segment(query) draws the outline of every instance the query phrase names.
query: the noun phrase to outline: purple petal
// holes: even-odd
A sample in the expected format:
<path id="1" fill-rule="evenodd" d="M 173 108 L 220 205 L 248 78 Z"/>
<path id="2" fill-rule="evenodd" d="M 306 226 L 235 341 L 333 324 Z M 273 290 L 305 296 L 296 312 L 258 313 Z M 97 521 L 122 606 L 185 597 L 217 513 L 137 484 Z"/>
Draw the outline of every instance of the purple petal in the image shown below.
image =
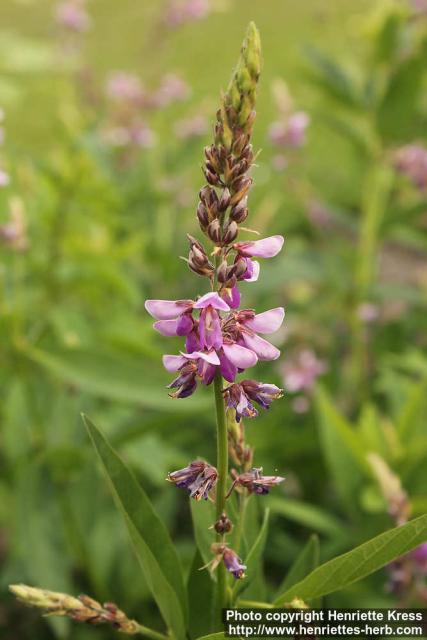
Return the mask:
<path id="1" fill-rule="evenodd" d="M 285 239 L 281 235 L 276 235 L 270 237 L 255 241 L 235 243 L 233 246 L 242 256 L 249 257 L 253 257 L 270 258 L 276 256 L 281 250 Z"/>
<path id="2" fill-rule="evenodd" d="M 248 320 L 245 324 L 255 331 L 266 334 L 273 333 L 279 329 L 282 324 L 284 318 L 285 312 L 283 307 L 279 307 L 256 315 L 252 320 Z"/>
<path id="3" fill-rule="evenodd" d="M 200 342 L 197 330 L 195 328 L 187 335 L 186 340 L 186 351 L 189 353 L 195 351 L 199 351 L 200 349 Z"/>
<path id="4" fill-rule="evenodd" d="M 224 353 L 222 349 L 219 355 L 221 364 L 220 369 L 221 375 L 229 382 L 234 382 L 238 371 L 236 366 L 230 362 Z"/>
<path id="5" fill-rule="evenodd" d="M 224 292 L 223 298 L 231 309 L 237 309 L 240 305 L 241 297 L 240 292 L 237 286 L 233 286 L 231 290 L 227 289 L 223 290 Z"/>
<path id="6" fill-rule="evenodd" d="M 199 327 L 200 341 L 201 347 L 209 349 L 214 348 L 219 349 L 222 345 L 222 336 L 220 318 L 216 310 L 209 305 L 208 307 L 203 309 L 200 315 Z"/>
<path id="7" fill-rule="evenodd" d="M 211 384 L 214 378 L 216 373 L 217 367 L 201 359 L 200 358 L 198 366 L 198 373 L 202 379 L 203 384 L 207 385 Z"/>
<path id="8" fill-rule="evenodd" d="M 177 319 L 173 320 L 162 320 L 158 321 L 153 324 L 153 328 L 163 335 L 169 337 L 176 336 L 178 335 L 177 330 Z"/>
<path id="9" fill-rule="evenodd" d="M 247 347 L 256 353 L 256 354 L 260 360 L 273 360 L 277 359 L 280 355 L 280 351 L 273 345 L 264 339 L 256 335 L 250 335 L 246 333 L 242 333 L 243 339 Z"/>
<path id="10" fill-rule="evenodd" d="M 164 355 L 162 359 L 164 367 L 170 372 L 174 372 L 179 370 L 181 366 L 186 363 L 186 358 L 181 355 Z"/>
<path id="11" fill-rule="evenodd" d="M 225 354 L 228 360 L 233 364 L 240 369 L 245 369 L 251 367 L 255 365 L 258 359 L 256 353 L 252 350 L 243 346 L 238 345 L 234 343 L 228 344 L 224 343 L 223 348 Z"/>
<path id="12" fill-rule="evenodd" d="M 197 300 L 198 301 L 194 304 L 194 308 L 201 309 L 205 308 L 210 305 L 215 309 L 226 311 L 229 311 L 229 307 L 227 303 L 219 296 L 217 292 L 209 292 Z"/>
<path id="13" fill-rule="evenodd" d="M 170 320 L 175 319 L 192 306 L 192 300 L 186 300 L 172 301 L 164 300 L 145 300 L 145 309 L 157 320 Z"/>
<path id="14" fill-rule="evenodd" d="M 185 313 L 178 319 L 177 326 L 177 335 L 181 336 L 185 336 L 189 334 L 193 327 L 193 320 L 191 314 Z"/>
<path id="15" fill-rule="evenodd" d="M 258 280 L 260 271 L 260 266 L 259 262 L 251 260 L 250 258 L 245 258 L 247 266 L 247 269 L 242 278 L 248 282 L 253 282 Z"/>
<path id="16" fill-rule="evenodd" d="M 196 360 L 200 359 L 200 358 L 209 363 L 218 366 L 220 363 L 217 353 L 213 350 L 207 352 L 197 351 L 190 353 L 181 353 L 182 357 L 189 360 Z"/>

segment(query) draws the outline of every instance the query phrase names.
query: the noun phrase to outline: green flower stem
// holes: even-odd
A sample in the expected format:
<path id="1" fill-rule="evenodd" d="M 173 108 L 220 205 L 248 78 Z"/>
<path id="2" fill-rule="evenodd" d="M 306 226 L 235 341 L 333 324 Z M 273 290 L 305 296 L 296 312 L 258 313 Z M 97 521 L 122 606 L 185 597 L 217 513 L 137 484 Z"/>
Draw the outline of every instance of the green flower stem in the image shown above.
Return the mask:
<path id="1" fill-rule="evenodd" d="M 152 640 L 170 640 L 170 637 L 166 635 L 151 629 L 142 625 L 138 623 L 138 631 L 137 633 L 151 639 Z"/>
<path id="2" fill-rule="evenodd" d="M 228 468 L 228 442 L 227 427 L 223 394 L 223 383 L 221 373 L 217 371 L 214 381 L 214 389 L 217 423 L 217 464 L 218 478 L 216 490 L 216 517 L 218 521 L 225 508 L 225 499 L 227 486 Z M 227 596 L 226 571 L 222 561 L 217 569 L 217 587 L 216 610 L 217 614 L 220 614 L 221 609 L 226 606 Z M 223 542 L 224 536 L 217 533 L 217 542 Z"/>

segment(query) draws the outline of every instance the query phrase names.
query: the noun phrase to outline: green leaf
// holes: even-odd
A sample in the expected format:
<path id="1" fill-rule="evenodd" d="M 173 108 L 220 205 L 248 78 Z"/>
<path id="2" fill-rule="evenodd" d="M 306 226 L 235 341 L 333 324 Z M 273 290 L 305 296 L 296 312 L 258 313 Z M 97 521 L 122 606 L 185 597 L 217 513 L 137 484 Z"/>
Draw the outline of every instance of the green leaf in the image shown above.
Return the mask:
<path id="1" fill-rule="evenodd" d="M 190 570 L 187 587 L 189 607 L 189 630 L 192 638 L 196 638 L 201 634 L 205 633 L 211 629 L 212 625 L 212 617 L 213 611 L 211 611 L 214 600 L 214 584 L 208 569 L 201 569 L 203 562 L 200 552 L 196 550 Z"/>
<path id="2" fill-rule="evenodd" d="M 272 497 L 269 498 L 267 503 L 272 512 L 285 517 L 309 528 L 333 537 L 342 534 L 343 526 L 340 521 L 318 507 L 297 500 L 286 498 Z"/>
<path id="3" fill-rule="evenodd" d="M 189 403 L 174 401 L 168 397 L 160 377 L 157 384 L 151 371 L 134 359 L 127 359 L 119 358 L 110 354 L 79 350 L 63 350 L 53 353 L 25 346 L 25 354 L 64 382 L 85 392 L 112 400 L 130 403 L 135 403 L 149 409 L 161 410 L 167 412 L 180 412 L 187 413 L 201 410 L 207 406 L 207 399 L 202 396 L 191 398 Z"/>
<path id="4" fill-rule="evenodd" d="M 414 130 L 414 122 L 424 76 L 425 60 L 423 55 L 415 57 L 404 60 L 399 66 L 395 67 L 384 95 L 377 112 L 377 126 L 381 136 L 388 141 L 397 141 L 406 139 Z"/>
<path id="5" fill-rule="evenodd" d="M 215 533 L 212 527 L 216 520 L 215 513 L 215 506 L 210 500 L 200 501 L 190 500 L 190 505 L 192 517 L 194 532 L 197 546 L 200 552 L 204 564 L 207 564 L 212 558 L 211 544 L 215 541 Z"/>
<path id="6" fill-rule="evenodd" d="M 220 633 L 214 633 L 207 635 L 199 637 L 197 640 L 224 640 L 226 637 L 224 633 L 222 632 L 218 632 Z"/>
<path id="7" fill-rule="evenodd" d="M 355 498 L 360 488 L 364 475 L 371 477 L 371 470 L 366 460 L 364 447 L 352 426 L 334 407 L 327 392 L 319 387 L 316 392 L 316 405 L 319 416 L 319 424 L 321 440 L 324 455 L 332 476 L 343 507 L 352 514 L 356 511 Z"/>
<path id="8" fill-rule="evenodd" d="M 276 598 L 275 604 L 282 604 L 290 601 L 296 596 L 306 601 L 338 591 L 360 580 L 400 557 L 427 540 L 427 514 L 426 514 L 401 526 L 390 530 L 364 543 L 352 550 L 325 563 L 316 569 L 305 578 Z"/>
<path id="9" fill-rule="evenodd" d="M 117 505 L 123 516 L 128 529 L 140 564 L 147 582 L 167 624 L 178 638 L 184 638 L 187 613 L 186 593 L 181 568 L 177 554 L 166 528 L 155 512 L 150 501 L 127 467 L 110 446 L 102 434 L 85 415 L 83 418 L 91 440 L 101 462 Z"/>
<path id="10" fill-rule="evenodd" d="M 317 535 L 312 535 L 292 565 L 277 591 L 277 593 L 281 594 L 287 591 L 290 587 L 299 582 L 317 567 L 319 562 L 319 540 Z"/>
<path id="11" fill-rule="evenodd" d="M 313 75 L 313 80 L 332 97 L 347 106 L 354 107 L 361 107 L 361 100 L 358 91 L 353 81 L 343 68 L 332 59 L 314 47 L 310 46 L 305 49 L 308 60 L 311 64 Z"/>
<path id="12" fill-rule="evenodd" d="M 236 581 L 233 590 L 233 599 L 248 586 L 250 582 L 256 575 L 261 565 L 261 560 L 264 549 L 268 531 L 269 516 L 270 510 L 267 508 L 264 513 L 264 516 L 261 528 L 258 535 L 251 548 L 246 558 L 243 558 L 243 562 L 246 566 L 246 576 L 244 579 Z"/>
<path id="13" fill-rule="evenodd" d="M 397 417 L 396 426 L 397 430 L 402 442 L 408 442 L 414 434 L 414 429 L 418 424 L 420 416 L 422 416 L 427 405 L 427 377 L 420 382 L 414 385 L 410 392 L 409 396 L 404 405 L 399 416 Z"/>

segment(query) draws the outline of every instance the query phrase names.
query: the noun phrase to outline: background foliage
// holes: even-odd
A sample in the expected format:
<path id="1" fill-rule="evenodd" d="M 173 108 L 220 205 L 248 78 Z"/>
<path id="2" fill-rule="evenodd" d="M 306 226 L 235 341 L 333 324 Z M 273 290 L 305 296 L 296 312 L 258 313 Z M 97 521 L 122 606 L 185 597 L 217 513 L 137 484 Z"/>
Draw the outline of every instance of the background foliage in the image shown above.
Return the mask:
<path id="1" fill-rule="evenodd" d="M 284 592 L 307 572 L 286 583 L 285 574 L 313 531 L 319 535 L 322 562 L 378 534 L 393 525 L 370 453 L 376 453 L 400 479 L 415 517 L 427 511 L 427 439 L 425 428 L 427 366 L 425 322 L 427 279 L 425 186 L 395 160 L 405 144 L 425 145 L 427 18 L 415 3 L 382 2 L 373 10 L 368 2 L 296 2 L 279 0 L 212 2 L 209 16 L 174 27 L 164 22 L 168 3 L 94 0 L 87 3 L 91 29 L 72 38 L 57 24 L 54 3 L 4 0 L 0 9 L 0 104 L 4 112 L 5 140 L 0 150 L 0 166 L 11 178 L 0 190 L 1 258 L 0 265 L 1 381 L 0 440 L 0 629 L 4 638 L 89 638 L 94 630 L 68 626 L 64 620 L 47 623 L 15 604 L 6 594 L 7 583 L 22 581 L 117 602 L 130 614 L 158 628 L 158 614 L 130 550 L 126 534 L 95 461 L 79 414 L 83 411 L 99 423 L 133 470 L 169 528 L 187 572 L 193 557 L 191 514 L 186 499 L 163 481 L 167 473 L 199 455 L 214 460 L 212 397 L 207 392 L 179 402 L 168 399 L 160 358 L 167 342 L 153 331 L 143 307 L 144 298 L 191 298 L 196 285 L 177 256 L 186 254 L 186 232 L 199 235 L 195 215 L 203 147 L 209 140 L 220 87 L 226 85 L 247 21 L 255 19 L 263 37 L 264 63 L 254 144 L 262 150 L 255 173 L 251 225 L 265 233 L 271 229 L 286 236 L 285 250 L 272 264 L 264 265 L 258 287 L 245 290 L 247 305 L 267 308 L 284 305 L 287 311 L 286 328 L 277 340 L 283 347 L 282 361 L 265 367 L 286 391 L 285 398 L 247 428 L 259 464 L 288 478 L 267 502 L 271 513 L 263 581 L 258 581 L 258 597 Z M 178 74 L 192 90 L 177 90 L 174 98 L 142 112 L 142 120 L 156 136 L 152 147 L 113 147 L 110 134 L 120 107 L 103 89 L 113 71 L 136 73 L 153 96 L 169 73 Z M 324 599 L 333 606 L 384 606 L 397 601 L 387 590 L 387 572 L 381 571 Z M 270 131 L 271 122 L 285 122 L 287 109 L 310 114 L 305 143 L 285 146 Z M 301 364 L 300 355 L 309 352 L 308 365 Z M 108 638 L 111 632 L 101 629 L 97 636 Z"/>

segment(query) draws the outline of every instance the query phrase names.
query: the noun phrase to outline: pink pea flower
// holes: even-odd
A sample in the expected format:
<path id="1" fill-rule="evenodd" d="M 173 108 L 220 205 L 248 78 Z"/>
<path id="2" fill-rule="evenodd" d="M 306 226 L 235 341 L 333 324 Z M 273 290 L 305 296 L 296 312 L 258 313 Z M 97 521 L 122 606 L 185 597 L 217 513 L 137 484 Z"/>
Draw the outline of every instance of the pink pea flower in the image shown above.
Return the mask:
<path id="1" fill-rule="evenodd" d="M 238 253 L 240 255 L 244 257 L 252 257 L 271 258 L 276 256 L 282 249 L 284 242 L 284 238 L 280 234 L 259 240 L 254 241 L 238 242 L 233 245 L 233 247 Z"/>
<path id="2" fill-rule="evenodd" d="M 151 103 L 153 107 L 164 108 L 174 102 L 180 102 L 186 100 L 190 94 L 190 89 L 188 85 L 181 77 L 176 74 L 170 73 L 163 77 L 160 87 L 151 97 Z"/>
<path id="3" fill-rule="evenodd" d="M 72 32 L 81 33 L 87 31 L 90 27 L 91 23 L 90 18 L 85 8 L 82 0 L 66 0 L 58 5 L 56 11 L 56 20 L 58 25 Z"/>
<path id="4" fill-rule="evenodd" d="M 306 112 L 302 111 L 298 111 L 291 114 L 286 121 L 279 121 L 275 122 L 270 126 L 269 135 L 271 142 L 277 146 L 288 148 L 299 148 L 305 144 L 306 140 L 306 130 L 310 122 L 310 118 Z"/>
<path id="5" fill-rule="evenodd" d="M 311 390 L 317 378 L 326 371 L 326 367 L 325 363 L 317 358 L 313 351 L 307 349 L 300 352 L 295 359 L 284 363 L 282 367 L 282 372 L 284 379 L 284 385 L 287 390 L 291 392 L 297 392 Z"/>
<path id="6" fill-rule="evenodd" d="M 124 71 L 117 71 L 110 75 L 107 81 L 106 92 L 108 97 L 116 101 L 127 101 L 135 103 L 140 103 L 143 101 L 145 94 L 143 86 L 138 76 Z"/>
<path id="7" fill-rule="evenodd" d="M 193 117 L 181 120 L 175 123 L 174 130 L 177 137 L 182 140 L 190 140 L 204 136 L 208 130 L 208 126 L 206 118 L 200 114 Z"/>

